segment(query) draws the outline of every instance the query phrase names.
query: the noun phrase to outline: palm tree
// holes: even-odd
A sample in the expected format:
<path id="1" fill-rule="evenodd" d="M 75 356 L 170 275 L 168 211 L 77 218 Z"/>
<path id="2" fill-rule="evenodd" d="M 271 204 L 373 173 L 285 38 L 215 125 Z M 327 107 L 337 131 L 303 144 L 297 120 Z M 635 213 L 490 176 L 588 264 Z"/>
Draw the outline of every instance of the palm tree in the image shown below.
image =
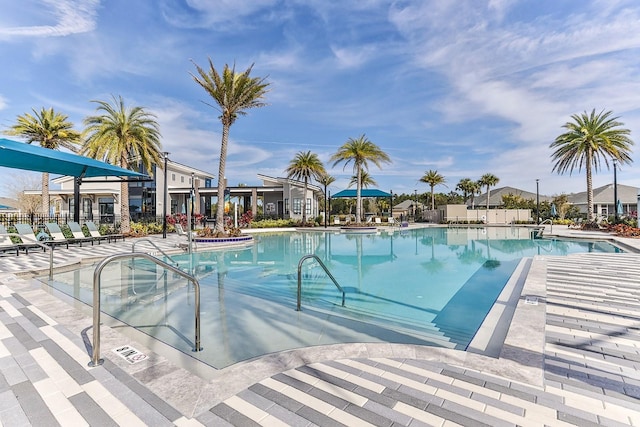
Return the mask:
<path id="1" fill-rule="evenodd" d="M 232 68 L 225 64 L 220 75 L 209 57 L 209 70 L 207 71 L 195 64 L 199 77 L 192 74 L 193 79 L 214 99 L 221 113 L 219 117 L 223 127 L 220 154 L 218 181 L 218 201 L 222 200 L 225 189 L 225 171 L 229 133 L 231 125 L 235 123 L 238 116 L 247 114 L 246 110 L 265 106 L 264 97 L 268 90 L 269 83 L 265 83 L 265 78 L 251 77 L 252 65 L 243 72 L 235 72 L 235 64 Z M 224 234 L 224 203 L 219 202 L 217 206 L 216 229 L 219 234 Z"/>
<path id="2" fill-rule="evenodd" d="M 475 189 L 477 184 L 469 178 L 462 178 L 456 186 L 456 190 L 463 192 L 464 203 L 467 203 L 467 199 L 469 198 L 470 194 L 475 194 Z"/>
<path id="3" fill-rule="evenodd" d="M 123 98 L 112 96 L 112 104 L 106 101 L 94 100 L 97 105 L 98 115 L 86 117 L 84 121 L 87 138 L 82 153 L 94 158 L 128 169 L 131 161 L 140 161 L 148 173 L 152 173 L 154 164 L 161 168 L 162 149 L 160 141 L 159 124 L 155 121 L 156 116 L 146 111 L 141 106 L 126 107 Z M 130 231 L 129 192 L 128 182 L 122 180 L 120 194 L 121 216 L 121 230 L 124 234 Z"/>
<path id="4" fill-rule="evenodd" d="M 487 190 L 487 200 L 486 207 L 487 205 L 487 210 L 489 209 L 490 201 L 489 202 L 490 196 L 490 188 L 491 186 L 495 186 L 499 182 L 499 178 L 496 176 L 490 173 L 485 173 L 487 174 L 482 175 L 478 182 L 478 183 L 482 188 L 482 186 L 486 186 Z"/>
<path id="5" fill-rule="evenodd" d="M 331 213 L 328 210 L 328 206 L 327 187 L 331 185 L 337 179 L 327 173 L 324 173 L 318 181 L 324 188 L 324 222 L 326 228 L 327 220 L 327 216 Z"/>
<path id="6" fill-rule="evenodd" d="M 304 180 L 304 191 L 302 199 L 302 222 L 305 226 L 307 221 L 306 212 L 306 197 L 308 189 L 308 181 L 312 178 L 318 180 L 320 180 L 326 173 L 324 166 L 316 154 L 310 151 L 297 153 L 285 171 L 289 179 Z"/>
<path id="7" fill-rule="evenodd" d="M 444 177 L 435 170 L 430 170 L 425 173 L 425 175 L 419 179 L 419 181 L 427 184 L 430 186 L 431 194 L 431 210 L 433 211 L 435 206 L 434 191 L 435 186 L 439 185 L 443 185 L 446 181 Z"/>
<path id="8" fill-rule="evenodd" d="M 360 180 L 361 188 L 367 188 L 371 186 L 376 186 L 377 182 L 375 180 L 367 171 L 363 171 L 361 174 Z M 352 176 L 349 184 L 348 187 L 351 187 L 355 185 L 357 188 L 358 179 L 358 175 L 353 175 L 355 176 Z"/>
<path id="9" fill-rule="evenodd" d="M 58 150 L 62 147 L 75 152 L 79 147 L 81 136 L 80 132 L 73 130 L 73 124 L 68 121 L 68 116 L 54 111 L 53 108 L 46 109 L 43 107 L 39 113 L 33 108 L 34 115 L 27 113 L 17 117 L 17 122 L 5 132 L 8 135 L 18 136 L 26 138 L 28 145 L 36 141 L 41 147 Z M 42 172 L 42 214 L 48 216 L 49 214 L 49 172 Z"/>
<path id="10" fill-rule="evenodd" d="M 612 111 L 596 113 L 594 108 L 590 115 L 586 111 L 579 115 L 577 114 L 572 115 L 573 122 L 567 122 L 563 126 L 567 131 L 556 138 L 554 142 L 550 144 L 550 148 L 555 148 L 551 158 L 556 162 L 552 170 L 561 174 L 567 171 L 571 174 L 576 166 L 580 170 L 585 166 L 587 185 L 587 217 L 589 222 L 593 222 L 594 218 L 593 205 L 592 166 L 597 172 L 602 161 L 609 168 L 609 158 L 619 161 L 621 164 L 633 162 L 630 156 L 631 147 L 635 143 L 629 138 L 630 130 L 620 127 L 625 124 L 617 121 L 618 117 L 611 117 Z"/>
<path id="11" fill-rule="evenodd" d="M 364 134 L 356 139 L 350 138 L 331 156 L 330 161 L 334 162 L 333 167 L 339 163 L 344 162 L 346 167 L 352 161 L 355 174 L 358 178 L 357 180 L 356 201 L 356 214 L 357 222 L 361 222 L 362 217 L 361 213 L 362 209 L 361 192 L 362 175 L 363 169 L 368 170 L 369 161 L 380 168 L 382 163 L 391 163 L 390 157 L 375 144 L 366 138 Z"/>

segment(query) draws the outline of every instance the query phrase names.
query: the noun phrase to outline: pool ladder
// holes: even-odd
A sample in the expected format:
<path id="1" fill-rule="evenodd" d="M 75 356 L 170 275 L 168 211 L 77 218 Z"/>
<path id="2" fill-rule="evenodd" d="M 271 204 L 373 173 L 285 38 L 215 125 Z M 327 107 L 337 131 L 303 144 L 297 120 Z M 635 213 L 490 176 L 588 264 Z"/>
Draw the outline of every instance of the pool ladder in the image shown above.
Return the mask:
<path id="1" fill-rule="evenodd" d="M 185 278 L 193 283 L 195 291 L 195 345 L 193 351 L 197 352 L 202 350 L 200 343 L 200 286 L 198 280 L 193 276 L 174 266 L 146 253 L 136 252 L 138 253 L 124 253 L 111 255 L 100 262 L 95 268 L 93 278 L 93 341 L 92 358 L 88 365 L 91 367 L 99 366 L 103 363 L 103 359 L 100 359 L 100 316 L 101 312 L 100 305 L 100 279 L 101 273 L 105 266 L 111 262 L 116 260 L 125 259 L 144 258 L 171 271 L 176 274 Z"/>
<path id="2" fill-rule="evenodd" d="M 345 307 L 345 292 L 331 273 L 318 256 L 314 254 L 309 254 L 302 257 L 299 262 L 297 272 L 298 272 L 297 279 L 297 306 L 296 311 L 301 311 L 301 302 L 302 288 L 301 284 L 302 274 L 302 268 L 304 261 L 314 258 L 323 269 L 332 281 L 337 288 L 342 294 L 342 306 Z"/>

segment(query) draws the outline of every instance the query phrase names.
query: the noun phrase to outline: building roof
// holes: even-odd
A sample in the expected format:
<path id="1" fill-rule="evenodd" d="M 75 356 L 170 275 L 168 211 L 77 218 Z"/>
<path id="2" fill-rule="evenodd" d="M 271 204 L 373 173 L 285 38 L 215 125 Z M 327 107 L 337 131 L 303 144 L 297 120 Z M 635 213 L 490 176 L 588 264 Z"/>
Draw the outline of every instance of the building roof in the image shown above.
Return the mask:
<path id="1" fill-rule="evenodd" d="M 0 197 L 0 211 L 16 211 L 18 210 L 17 206 L 18 204 L 16 200 L 8 198 L 2 197 Z"/>
<path id="2" fill-rule="evenodd" d="M 521 197 L 526 200 L 536 200 L 538 195 L 534 193 L 516 188 L 507 186 L 503 187 L 490 189 L 489 206 L 497 206 L 502 205 L 502 195 L 516 195 Z M 474 204 L 477 206 L 486 206 L 486 200 L 487 194 L 486 192 L 474 198 Z M 553 197 L 540 194 L 539 197 L 540 201 L 552 201 Z M 470 206 L 470 200 L 466 202 Z"/>
<path id="3" fill-rule="evenodd" d="M 614 205 L 614 184 L 608 184 L 607 185 L 593 189 L 594 204 L 607 204 Z M 638 195 L 639 188 L 621 184 L 617 184 L 617 195 L 622 204 L 636 204 Z M 576 205 L 587 204 L 587 191 L 568 195 L 568 202 Z"/>

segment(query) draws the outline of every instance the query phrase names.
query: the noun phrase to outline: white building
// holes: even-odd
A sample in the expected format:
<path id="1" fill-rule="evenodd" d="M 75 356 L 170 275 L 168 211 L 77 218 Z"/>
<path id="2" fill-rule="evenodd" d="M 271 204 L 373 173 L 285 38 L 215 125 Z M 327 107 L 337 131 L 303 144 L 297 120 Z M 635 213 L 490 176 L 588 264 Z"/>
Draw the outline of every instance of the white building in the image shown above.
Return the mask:
<path id="1" fill-rule="evenodd" d="M 143 217 L 152 218 L 163 217 L 165 196 L 164 191 L 166 182 L 167 215 L 172 215 L 190 212 L 190 195 L 194 193 L 193 212 L 208 218 L 214 218 L 217 199 L 217 186 L 213 186 L 214 175 L 167 159 L 167 173 L 156 167 L 151 179 L 147 181 L 133 180 L 129 181 L 129 203 L 131 219 L 135 221 Z M 286 178 L 276 178 L 258 174 L 258 178 L 262 181 L 263 185 L 259 187 L 243 186 L 227 186 L 227 193 L 225 199 L 225 209 L 232 216 L 237 208 L 242 213 L 250 210 L 255 214 L 258 210 L 258 205 L 262 207 L 264 216 L 302 220 L 302 198 L 306 198 L 305 205 L 307 218 L 311 219 L 319 215 L 320 207 L 323 192 L 317 185 L 309 184 L 306 195 L 304 195 L 304 183 Z M 83 180 L 80 186 L 80 220 L 89 219 L 102 223 L 112 223 L 120 218 L 120 180 L 116 178 L 93 179 Z M 54 215 L 72 217 L 74 210 L 74 177 L 62 176 L 51 181 L 60 188 L 50 188 L 50 203 Z M 27 194 L 41 194 L 40 190 L 29 190 Z"/>

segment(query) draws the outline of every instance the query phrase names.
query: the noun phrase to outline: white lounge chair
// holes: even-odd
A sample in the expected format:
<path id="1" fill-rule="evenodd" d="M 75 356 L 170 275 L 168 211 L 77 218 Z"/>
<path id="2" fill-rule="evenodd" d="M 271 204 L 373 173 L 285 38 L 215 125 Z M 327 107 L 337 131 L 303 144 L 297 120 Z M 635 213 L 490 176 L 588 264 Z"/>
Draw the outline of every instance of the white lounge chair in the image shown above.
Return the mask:
<path id="1" fill-rule="evenodd" d="M 19 245 L 14 243 L 11 239 L 11 237 L 7 235 L 8 232 L 4 225 L 0 224 L 0 252 L 14 252 L 15 250 L 16 255 L 19 255 Z"/>
<path id="2" fill-rule="evenodd" d="M 112 240 L 116 241 L 119 239 L 125 240 L 125 236 L 122 234 L 113 233 L 115 234 L 108 234 L 102 235 L 96 225 L 93 221 L 86 221 L 85 224 L 91 236 L 92 237 L 99 240 L 106 240 L 110 243 Z"/>
<path id="3" fill-rule="evenodd" d="M 74 240 L 79 242 L 81 247 L 83 242 L 91 242 L 92 246 L 93 246 L 94 241 L 98 241 L 99 244 L 101 240 L 94 237 L 89 236 L 89 237 L 85 235 L 79 223 L 75 222 L 69 222 L 67 223 L 74 237 Z"/>
<path id="4" fill-rule="evenodd" d="M 32 248 L 41 247 L 38 242 L 32 227 L 28 224 L 22 223 L 15 223 L 14 226 L 20 236 L 21 242 L 23 243 L 19 244 L 20 249 L 24 249 L 27 254 L 29 249 Z M 43 246 L 43 252 L 45 249 Z"/>

